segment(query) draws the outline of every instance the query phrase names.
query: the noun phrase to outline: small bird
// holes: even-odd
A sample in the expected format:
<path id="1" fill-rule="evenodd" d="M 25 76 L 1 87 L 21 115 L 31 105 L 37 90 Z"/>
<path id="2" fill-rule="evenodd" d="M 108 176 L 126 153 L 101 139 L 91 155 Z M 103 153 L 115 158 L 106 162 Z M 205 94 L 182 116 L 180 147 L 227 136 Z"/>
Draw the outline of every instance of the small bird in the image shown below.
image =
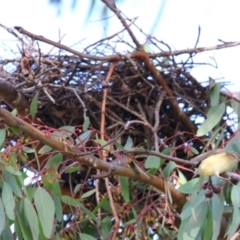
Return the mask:
<path id="1" fill-rule="evenodd" d="M 227 150 L 222 149 L 219 149 L 212 151 L 208 154 L 207 153 L 203 155 L 204 159 L 202 160 L 200 165 L 197 171 L 200 175 L 207 176 L 211 176 L 215 175 L 222 179 L 219 175 L 229 170 L 235 166 L 238 162 L 240 160 L 239 156 L 235 153 L 226 151 Z"/>

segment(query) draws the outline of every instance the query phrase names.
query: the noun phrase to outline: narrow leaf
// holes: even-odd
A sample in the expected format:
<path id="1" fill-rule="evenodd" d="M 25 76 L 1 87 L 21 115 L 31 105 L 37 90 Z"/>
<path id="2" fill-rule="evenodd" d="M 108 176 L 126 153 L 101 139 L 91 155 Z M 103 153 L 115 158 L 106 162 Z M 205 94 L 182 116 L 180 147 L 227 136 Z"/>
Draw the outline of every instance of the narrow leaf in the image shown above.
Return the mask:
<path id="1" fill-rule="evenodd" d="M 132 138 L 130 137 L 128 137 L 124 147 L 124 150 L 128 150 L 132 148 L 133 144 Z"/>
<path id="2" fill-rule="evenodd" d="M 220 91 L 222 86 L 222 83 L 215 83 L 211 90 L 210 95 L 211 106 L 214 106 L 218 104 L 219 102 L 220 95 Z"/>
<path id="3" fill-rule="evenodd" d="M 39 218 L 45 237 L 50 238 L 52 234 L 53 229 L 54 219 L 55 207 L 54 202 L 52 198 L 48 192 L 44 189 L 40 187 L 39 186 L 34 195 L 34 200 L 35 204 L 38 214 Z"/>
<path id="4" fill-rule="evenodd" d="M 121 176 L 118 178 L 120 179 L 121 187 L 121 192 L 125 201 L 125 202 L 129 202 L 130 200 L 129 185 L 129 181 L 128 183 L 129 179 L 127 177 Z"/>
<path id="5" fill-rule="evenodd" d="M 223 115 L 225 111 L 225 103 L 221 103 L 221 104 L 216 105 L 210 108 L 207 114 L 207 118 L 202 124 L 199 128 L 197 132 L 197 136 L 202 136 L 206 134 L 210 131 L 219 123 L 222 118 Z"/>
<path id="6" fill-rule="evenodd" d="M 6 212 L 7 215 L 9 219 L 14 220 L 15 216 L 14 217 L 15 202 L 12 190 L 8 183 L 4 182 L 3 184 L 2 195 L 2 199 Z"/>
<path id="7" fill-rule="evenodd" d="M 91 189 L 93 190 L 90 190 L 86 192 L 83 194 L 82 194 L 81 198 L 83 199 L 88 197 L 95 193 L 96 191 L 96 189 Z"/>
<path id="8" fill-rule="evenodd" d="M 220 230 L 221 225 L 221 221 L 218 220 L 222 218 L 222 216 L 224 208 L 224 201 L 223 197 L 219 198 L 219 196 L 215 194 L 214 194 L 211 200 L 212 200 L 211 203 L 212 216 L 213 224 L 213 234 L 211 239 L 214 240 L 216 240 L 218 238 Z"/>
<path id="9" fill-rule="evenodd" d="M 0 129 L 0 148 L 2 146 L 5 140 L 6 136 L 6 129 Z"/>
<path id="10" fill-rule="evenodd" d="M 60 197 L 54 194 L 53 197 L 54 202 L 56 211 L 56 215 L 57 219 L 59 222 L 62 221 L 63 215 L 62 210 L 62 206 L 61 202 Z"/>
<path id="11" fill-rule="evenodd" d="M 56 154 L 48 160 L 47 165 L 46 163 L 46 168 L 49 169 L 50 167 L 54 167 L 55 169 L 58 168 L 59 164 L 61 163 L 63 159 L 63 155 L 61 153 L 57 153 L 59 154 Z"/>
<path id="12" fill-rule="evenodd" d="M 163 176 L 165 177 L 169 177 L 173 170 L 176 169 L 177 166 L 176 163 L 172 162 L 169 162 L 163 170 Z"/>
<path id="13" fill-rule="evenodd" d="M 79 204 L 83 212 L 89 217 L 96 222 L 97 222 L 96 216 L 82 204 L 80 202 Z"/>
<path id="14" fill-rule="evenodd" d="M 32 233 L 33 239 L 36 240 L 39 238 L 39 233 L 38 218 L 34 208 L 28 198 L 25 198 L 24 201 L 24 209 L 26 217 Z"/>
<path id="15" fill-rule="evenodd" d="M 36 116 L 37 110 L 38 99 L 38 95 L 36 94 L 33 98 L 30 105 L 30 113 L 33 118 Z"/>
<path id="16" fill-rule="evenodd" d="M 4 207 L 2 201 L 1 197 L 0 200 L 0 236 L 5 226 L 5 216 Z"/>
<path id="17" fill-rule="evenodd" d="M 83 125 L 83 130 L 84 132 L 88 129 L 90 124 L 90 120 L 89 117 L 86 117 L 86 118 Z"/>
<path id="18" fill-rule="evenodd" d="M 44 154 L 50 152 L 52 149 L 53 148 L 47 145 L 45 145 L 37 152 L 40 154 Z"/>
<path id="19" fill-rule="evenodd" d="M 18 197 L 22 198 L 22 192 L 16 180 L 14 175 L 13 175 L 7 171 L 4 171 L 3 174 L 5 182 L 7 182 L 11 188 L 15 195 L 16 194 Z"/>

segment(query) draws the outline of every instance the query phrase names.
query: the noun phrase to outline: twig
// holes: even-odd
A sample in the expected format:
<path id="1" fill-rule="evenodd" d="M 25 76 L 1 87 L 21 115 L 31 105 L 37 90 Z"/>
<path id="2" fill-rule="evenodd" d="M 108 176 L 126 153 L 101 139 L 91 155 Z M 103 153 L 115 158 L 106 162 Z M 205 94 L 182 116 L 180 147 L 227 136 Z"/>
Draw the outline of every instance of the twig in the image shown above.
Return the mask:
<path id="1" fill-rule="evenodd" d="M 71 53 L 72 53 L 79 57 L 98 61 L 116 61 L 127 60 L 127 58 L 138 58 L 142 56 L 142 54 L 140 51 L 136 51 L 130 54 L 124 55 L 119 54 L 117 55 L 111 55 L 104 57 L 87 54 L 82 53 L 72 49 L 62 44 L 53 41 L 46 38 L 42 36 L 36 35 L 32 33 L 27 31 L 21 27 L 15 27 L 15 29 L 19 31 L 19 32 L 32 38 L 36 40 L 41 41 L 59 48 Z M 183 54 L 188 54 L 204 52 L 209 51 L 222 49 L 231 47 L 235 47 L 239 45 L 240 45 L 240 41 L 235 41 L 237 42 L 228 42 L 221 44 L 208 47 L 201 47 L 197 48 L 187 49 L 172 51 L 163 51 L 158 53 L 150 54 L 147 55 L 151 58 L 164 57 L 173 56 L 177 56 Z"/>
<path id="2" fill-rule="evenodd" d="M 194 162 L 192 162 L 188 160 L 185 160 L 178 158 L 166 155 L 159 152 L 147 150 L 137 149 L 123 150 L 119 149 L 121 150 L 117 150 L 113 152 L 116 153 L 128 154 L 130 153 L 151 155 L 159 157 L 167 160 L 172 161 L 176 163 L 187 165 L 195 166 L 197 164 Z"/>
<path id="3" fill-rule="evenodd" d="M 111 209 L 112 211 L 115 222 L 114 223 L 114 227 L 115 231 L 113 233 L 113 239 L 115 239 L 117 234 L 117 230 L 118 230 L 120 225 L 120 221 L 115 206 L 112 194 L 110 187 L 109 179 L 107 177 L 111 172 L 112 174 L 113 168 L 115 171 L 115 167 L 111 167 L 105 175 L 106 176 L 104 180 L 105 180 L 105 185 L 106 187 L 109 200 Z M 100 135 L 102 140 L 104 140 L 105 132 L 105 124 L 106 120 L 105 117 L 107 96 L 108 92 L 108 88 L 105 88 L 103 91 L 103 97 L 101 109 L 101 116 Z M 107 76 L 105 81 L 107 85 L 114 71 L 117 62 L 113 62 L 110 68 Z M 107 155 L 105 149 L 102 149 L 102 157 L 105 162 L 107 159 Z M 100 209 L 99 207 L 99 211 L 100 213 Z M 99 169 L 98 172 L 99 174 Z"/>

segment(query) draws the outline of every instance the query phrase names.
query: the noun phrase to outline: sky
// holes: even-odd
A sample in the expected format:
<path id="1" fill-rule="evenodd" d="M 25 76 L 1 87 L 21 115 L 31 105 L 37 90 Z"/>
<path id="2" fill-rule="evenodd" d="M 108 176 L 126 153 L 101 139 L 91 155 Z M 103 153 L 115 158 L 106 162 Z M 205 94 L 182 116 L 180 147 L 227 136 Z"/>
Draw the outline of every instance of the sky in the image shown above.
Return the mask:
<path id="1" fill-rule="evenodd" d="M 117 7 L 130 18 L 138 17 L 136 23 L 145 33 L 150 34 L 163 41 L 169 44 L 173 50 L 193 48 L 196 42 L 199 25 L 201 28 L 201 33 L 198 47 L 211 46 L 221 43 L 217 39 L 225 41 L 240 41 L 240 32 L 238 29 L 240 18 L 239 10 L 240 6 L 240 2 L 236 0 L 227 1 L 223 0 L 171 0 L 165 1 L 154 0 L 136 0 L 128 1 L 126 0 Z M 60 15 L 56 6 L 50 5 L 48 0 L 10 0 L 2 2 L 0 10 L 0 23 L 8 27 L 20 26 L 33 33 L 38 34 L 55 41 L 59 41 L 59 36 L 63 36 L 62 43 L 71 47 L 79 51 L 90 44 L 97 41 L 103 37 L 110 35 L 122 29 L 121 23 L 109 12 L 110 19 L 108 28 L 106 30 L 106 20 L 101 19 L 101 7 L 104 4 L 99 0 L 96 9 L 87 22 L 86 19 L 90 1 L 83 0 L 79 0 L 74 10 L 71 9 L 71 0 L 63 0 L 63 4 Z M 228 87 L 232 92 L 240 92 L 240 75 L 238 70 L 240 51 L 240 46 L 222 50 L 212 51 L 198 54 L 195 58 L 195 62 L 213 63 L 216 61 L 218 65 L 218 69 L 208 66 L 202 66 L 194 68 L 191 72 L 198 81 L 207 81 L 209 77 L 230 83 Z M 16 39 L 0 27 L 0 59 L 17 57 L 14 53 L 18 51 Z M 141 33 L 139 29 L 133 28 L 134 33 L 143 44 L 147 38 Z M 163 4 L 164 3 L 163 11 L 159 13 L 159 3 Z M 160 18 L 156 24 L 156 16 Z"/>

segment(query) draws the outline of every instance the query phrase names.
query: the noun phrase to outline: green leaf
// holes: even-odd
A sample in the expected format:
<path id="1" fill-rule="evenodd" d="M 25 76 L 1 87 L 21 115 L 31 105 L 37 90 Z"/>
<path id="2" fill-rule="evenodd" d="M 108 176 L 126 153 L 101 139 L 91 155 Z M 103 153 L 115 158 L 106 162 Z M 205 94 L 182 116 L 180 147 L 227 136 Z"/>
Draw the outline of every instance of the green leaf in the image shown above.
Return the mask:
<path id="1" fill-rule="evenodd" d="M 179 187 L 178 190 L 178 191 L 183 193 L 190 194 L 194 191 L 192 190 L 199 189 L 200 187 L 200 183 L 199 178 L 195 178 L 189 181 L 185 184 Z"/>
<path id="2" fill-rule="evenodd" d="M 61 202 L 60 197 L 54 194 L 53 193 L 53 198 L 55 206 L 56 212 L 56 217 L 59 222 L 61 222 L 63 217 L 62 209 L 62 205 Z"/>
<path id="3" fill-rule="evenodd" d="M 120 179 L 121 187 L 121 192 L 126 203 L 127 201 L 127 204 L 130 200 L 129 185 L 129 178 L 124 176 L 120 176 L 119 179 Z"/>
<path id="4" fill-rule="evenodd" d="M 221 104 L 216 105 L 210 108 L 207 114 L 207 118 L 202 124 L 199 128 L 197 132 L 197 136 L 199 137 L 204 135 L 208 133 L 209 131 L 213 130 L 214 127 L 219 123 L 222 118 L 223 115 L 225 111 L 225 103 L 221 103 Z"/>
<path id="5" fill-rule="evenodd" d="M 0 149 L 5 141 L 6 135 L 6 129 L 0 129 Z"/>
<path id="6" fill-rule="evenodd" d="M 38 214 L 39 218 L 45 237 L 50 238 L 51 238 L 52 233 L 53 229 L 54 219 L 55 207 L 54 202 L 52 198 L 48 192 L 44 189 L 40 187 L 38 187 L 34 195 L 34 200 L 35 204 Z"/>
<path id="7" fill-rule="evenodd" d="M 29 226 L 29 224 L 27 227 L 27 222 L 26 217 L 24 213 L 23 208 L 24 203 L 22 199 L 21 201 L 19 201 L 16 207 L 16 217 L 15 221 L 16 231 L 20 239 L 28 240 L 32 240 L 32 237 L 31 232 Z"/>
<path id="8" fill-rule="evenodd" d="M 75 195 L 78 191 L 79 191 L 82 185 L 83 184 L 78 184 L 74 187 L 74 191 L 73 191 Z"/>
<path id="9" fill-rule="evenodd" d="M 238 117 L 239 119 L 240 115 L 240 105 L 239 101 L 237 101 L 233 99 L 231 101 L 231 105 Z"/>
<path id="10" fill-rule="evenodd" d="M 79 201 L 78 200 L 73 198 L 69 196 L 61 196 L 61 201 L 66 204 L 70 206 L 76 207 L 79 206 Z"/>
<path id="11" fill-rule="evenodd" d="M 91 189 L 93 190 L 90 190 L 86 192 L 83 194 L 82 193 L 81 199 L 82 199 L 86 198 L 90 196 L 96 192 L 96 189 Z"/>
<path id="12" fill-rule="evenodd" d="M 206 222 L 204 228 L 203 239 L 206 240 L 212 240 L 213 226 L 213 221 L 211 211 L 208 211 L 206 218 Z"/>
<path id="13" fill-rule="evenodd" d="M 201 205 L 196 206 L 195 210 L 196 216 L 191 216 L 188 221 L 188 223 L 186 226 L 186 231 L 185 229 L 186 236 L 188 236 L 192 238 L 193 239 L 197 239 L 197 237 L 200 231 L 203 227 L 206 220 L 206 216 L 208 211 L 208 202 L 205 201 L 200 204 Z"/>
<path id="14" fill-rule="evenodd" d="M 30 227 L 32 234 L 34 240 L 38 240 L 39 236 L 39 233 L 38 218 L 34 208 L 28 198 L 25 198 L 24 201 L 24 209 L 26 217 L 28 221 L 28 223 Z"/>
<path id="15" fill-rule="evenodd" d="M 220 92 L 222 85 L 222 83 L 215 83 L 210 92 L 210 96 L 211 106 L 214 106 L 218 104 L 219 102 L 220 96 Z"/>
<path id="16" fill-rule="evenodd" d="M 88 129 L 90 124 L 90 120 L 89 117 L 86 117 L 86 118 L 83 125 L 83 130 L 84 132 Z"/>
<path id="17" fill-rule="evenodd" d="M 97 238 L 95 238 L 90 235 L 83 233 L 79 233 L 79 238 L 82 240 L 94 240 Z"/>
<path id="18" fill-rule="evenodd" d="M 71 167 L 66 170 L 67 173 L 71 173 L 79 171 L 79 167 Z"/>
<path id="19" fill-rule="evenodd" d="M 187 183 L 187 180 L 184 174 L 178 169 L 177 168 L 178 176 L 179 176 L 178 183 L 181 185 L 183 185 Z"/>
<path id="20" fill-rule="evenodd" d="M 30 113 L 33 118 L 36 116 L 37 111 L 38 107 L 37 108 L 38 102 L 38 95 L 36 94 L 33 98 L 30 105 Z"/>
<path id="21" fill-rule="evenodd" d="M 109 143 L 105 140 L 103 139 L 97 139 L 94 141 L 102 146 L 106 146 L 103 148 L 110 151 L 110 145 L 106 145 Z"/>
<path id="22" fill-rule="evenodd" d="M 53 148 L 47 145 L 45 145 L 37 152 L 40 154 L 44 154 L 50 152 Z"/>
<path id="23" fill-rule="evenodd" d="M 7 171 L 4 171 L 3 173 L 4 181 L 8 183 L 14 193 L 15 194 L 19 197 L 22 198 L 22 192 L 16 180 L 14 175 L 13 175 Z"/>
<path id="24" fill-rule="evenodd" d="M 239 226 L 240 220 L 239 218 L 240 214 L 240 208 L 239 210 L 240 202 L 240 181 L 237 185 L 233 185 L 231 193 L 231 197 L 233 208 L 233 212 L 231 222 L 228 227 L 228 229 L 227 233 L 229 237 L 228 236 L 228 239 L 235 233 Z"/>
<path id="25" fill-rule="evenodd" d="M 28 147 L 24 147 L 24 152 L 29 153 L 35 153 L 36 152 L 35 149 Z"/>
<path id="26" fill-rule="evenodd" d="M 3 203 L 1 197 L 0 200 L 0 236 L 5 226 L 5 220 L 6 222 L 4 208 Z"/>
<path id="27" fill-rule="evenodd" d="M 104 239 L 107 239 L 107 235 L 108 237 L 110 230 L 111 232 L 111 228 L 112 222 L 110 217 L 106 217 L 102 219 L 101 224 L 101 232 L 102 234 Z"/>
<path id="28" fill-rule="evenodd" d="M 163 175 L 165 178 L 169 177 L 173 170 L 177 168 L 177 167 L 176 163 L 173 162 L 169 162 L 163 170 Z"/>
<path id="29" fill-rule="evenodd" d="M 87 130 L 84 132 L 78 137 L 80 139 L 76 139 L 76 144 L 81 144 L 85 142 L 90 138 L 92 131 L 91 130 Z"/>
<path id="30" fill-rule="evenodd" d="M 4 182 L 3 183 L 2 195 L 2 199 L 5 209 L 6 213 L 9 219 L 14 220 L 15 218 L 14 213 L 15 205 L 15 201 L 12 190 L 8 183 Z"/>
<path id="31" fill-rule="evenodd" d="M 149 155 L 146 160 L 145 163 L 145 168 L 148 169 L 153 169 L 151 168 L 159 169 L 161 165 L 161 161 L 159 157 L 151 155 Z"/>
<path id="32" fill-rule="evenodd" d="M 199 152 L 196 148 L 192 147 L 191 146 L 191 150 L 194 154 L 198 155 L 199 153 Z"/>
<path id="33" fill-rule="evenodd" d="M 7 171 L 14 175 L 19 176 L 21 176 L 21 173 L 18 168 L 14 167 L 11 165 L 7 165 L 5 169 Z"/>
<path id="34" fill-rule="evenodd" d="M 17 127 L 10 127 L 11 131 L 16 135 L 18 135 L 20 131 L 19 130 Z"/>
<path id="35" fill-rule="evenodd" d="M 167 148 L 162 151 L 161 153 L 169 156 L 171 152 L 174 148 L 172 146 L 171 148 Z M 161 166 L 166 160 L 164 158 L 160 158 L 161 162 Z"/>
<path id="36" fill-rule="evenodd" d="M 101 200 L 99 204 L 95 207 L 93 211 L 92 211 L 94 215 L 98 210 L 99 208 L 103 208 L 104 205 L 108 205 L 109 207 L 109 202 L 108 197 L 106 194 Z"/>
<path id="37" fill-rule="evenodd" d="M 224 199 L 222 195 L 220 199 L 217 194 L 214 194 L 211 200 L 211 205 L 213 225 L 213 234 L 211 239 L 214 240 L 218 239 L 219 233 L 220 233 L 221 221 L 219 221 L 222 217 L 223 212 L 224 208 Z"/>
<path id="38" fill-rule="evenodd" d="M 235 152 L 240 155 L 240 131 L 227 143 L 227 145 L 225 147 L 226 150 L 231 152 Z"/>
<path id="39" fill-rule="evenodd" d="M 129 136 L 128 136 L 127 140 L 124 146 L 124 150 L 128 150 L 132 148 L 133 144 L 132 138 Z"/>
<path id="40" fill-rule="evenodd" d="M 58 153 L 56 154 L 49 159 L 46 165 L 47 170 L 48 169 L 52 167 L 54 167 L 54 169 L 57 169 L 62 161 L 63 159 L 63 155 L 60 153 Z"/>
<path id="41" fill-rule="evenodd" d="M 216 146 L 216 139 L 220 139 L 218 140 L 222 141 L 223 137 L 221 137 L 222 133 L 224 134 L 225 126 L 221 126 L 217 128 L 216 128 L 214 132 L 212 134 L 210 138 L 207 143 L 206 147 L 208 147 L 212 144 L 213 144 L 215 149 L 216 148 L 219 146 Z"/>
<path id="42" fill-rule="evenodd" d="M 96 222 L 97 222 L 96 216 L 90 211 L 82 204 L 80 202 L 79 206 L 80 204 L 80 207 L 85 214 L 89 217 Z"/>
<path id="43" fill-rule="evenodd" d="M 64 126 L 58 129 L 59 130 L 54 131 L 52 135 L 53 135 L 54 138 L 59 139 L 65 139 L 71 136 L 72 136 L 75 131 L 75 127 L 73 126 Z"/>
<path id="44" fill-rule="evenodd" d="M 4 230 L 3 231 L 1 235 L 1 240 L 13 240 L 14 239 L 13 236 L 12 232 L 9 226 L 7 225 L 6 225 Z"/>

